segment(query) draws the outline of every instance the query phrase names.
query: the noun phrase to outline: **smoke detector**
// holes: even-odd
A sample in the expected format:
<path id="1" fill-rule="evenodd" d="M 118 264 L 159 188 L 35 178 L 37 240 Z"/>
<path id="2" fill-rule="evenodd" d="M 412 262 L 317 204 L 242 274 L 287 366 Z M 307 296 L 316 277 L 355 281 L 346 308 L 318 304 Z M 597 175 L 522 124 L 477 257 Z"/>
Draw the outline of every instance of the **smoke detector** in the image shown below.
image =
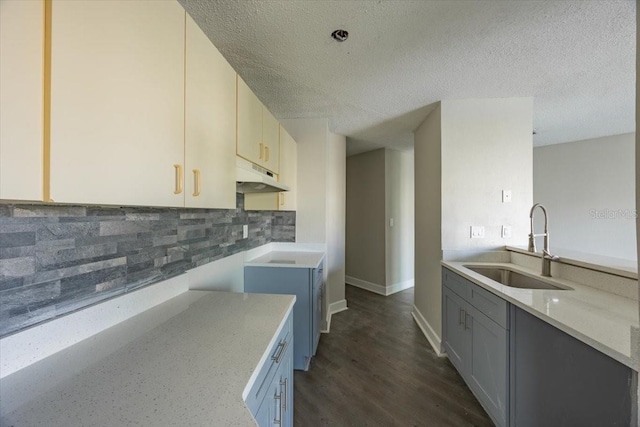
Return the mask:
<path id="1" fill-rule="evenodd" d="M 348 36 L 348 31 L 347 31 L 343 29 L 340 29 L 336 30 L 331 33 L 331 37 L 335 40 L 339 42 L 343 42 L 347 40 Z"/>

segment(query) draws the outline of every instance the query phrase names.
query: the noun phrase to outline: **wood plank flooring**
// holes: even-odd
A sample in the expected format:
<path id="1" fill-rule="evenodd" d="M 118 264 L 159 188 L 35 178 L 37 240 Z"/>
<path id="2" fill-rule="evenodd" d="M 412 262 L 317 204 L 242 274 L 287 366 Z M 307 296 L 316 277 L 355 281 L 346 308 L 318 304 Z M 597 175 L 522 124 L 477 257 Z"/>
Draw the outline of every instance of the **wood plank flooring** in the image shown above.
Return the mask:
<path id="1" fill-rule="evenodd" d="M 333 315 L 330 334 L 322 334 L 317 354 L 312 360 L 309 372 L 295 371 L 294 420 L 297 427 L 318 426 L 492 426 L 493 424 L 447 358 L 438 358 L 411 316 L 413 301 L 413 288 L 385 297 L 347 285 L 346 294 L 349 310 Z"/>

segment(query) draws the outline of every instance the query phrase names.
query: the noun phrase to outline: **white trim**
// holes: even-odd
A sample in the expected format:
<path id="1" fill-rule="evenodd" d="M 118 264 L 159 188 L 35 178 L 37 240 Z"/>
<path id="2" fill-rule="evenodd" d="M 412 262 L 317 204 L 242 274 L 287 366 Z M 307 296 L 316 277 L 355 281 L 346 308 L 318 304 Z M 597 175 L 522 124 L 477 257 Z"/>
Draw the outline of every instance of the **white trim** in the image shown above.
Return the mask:
<path id="1" fill-rule="evenodd" d="M 386 296 L 386 289 L 384 286 L 370 282 L 350 276 L 345 276 L 345 282 L 350 285 L 358 287 L 381 295 Z"/>
<path id="2" fill-rule="evenodd" d="M 347 304 L 347 300 L 343 299 L 329 304 L 327 312 L 327 319 L 325 320 L 325 324 L 326 328 L 321 330 L 322 333 L 330 333 L 330 327 L 331 323 L 332 315 L 346 310 L 348 309 Z"/>
<path id="3" fill-rule="evenodd" d="M 386 287 L 387 296 L 407 289 L 414 287 L 414 279 L 410 279 L 405 281 L 396 283 Z"/>
<path id="4" fill-rule="evenodd" d="M 416 323 L 422 331 L 434 350 L 437 356 L 442 357 L 446 356 L 446 354 L 443 350 L 441 344 L 441 340 L 419 310 L 414 304 L 413 306 L 412 313 L 411 313 Z"/>
<path id="5" fill-rule="evenodd" d="M 386 287 L 381 285 L 370 282 L 350 276 L 345 276 L 345 282 L 348 284 L 380 295 L 387 296 L 412 287 L 414 286 L 414 278 L 403 282 L 399 282 Z"/>

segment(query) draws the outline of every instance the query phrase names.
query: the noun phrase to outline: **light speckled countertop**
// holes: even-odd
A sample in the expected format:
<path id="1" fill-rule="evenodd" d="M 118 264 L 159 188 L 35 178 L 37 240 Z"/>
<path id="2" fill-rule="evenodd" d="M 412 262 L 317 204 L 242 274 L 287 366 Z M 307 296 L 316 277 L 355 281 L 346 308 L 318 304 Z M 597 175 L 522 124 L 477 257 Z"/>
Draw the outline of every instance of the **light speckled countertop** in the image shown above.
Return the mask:
<path id="1" fill-rule="evenodd" d="M 554 290 L 522 289 L 505 286 L 463 266 L 468 265 L 483 265 L 502 266 L 536 275 L 537 272 L 511 263 L 455 262 L 442 261 L 442 265 L 446 267 L 511 303 L 517 306 L 637 371 L 640 367 L 632 355 L 632 327 L 637 328 L 639 324 L 638 305 L 637 301 L 566 280 L 554 278 L 544 278 L 574 289 L 572 290 Z"/>
<path id="2" fill-rule="evenodd" d="M 256 425 L 243 400 L 255 379 L 258 369 L 264 362 L 295 301 L 293 296 L 200 291 L 189 291 L 2 379 L 0 383 L 0 426 L 166 426 L 172 425 L 181 426 L 241 426 Z"/>
<path id="3" fill-rule="evenodd" d="M 281 267 L 304 268 L 317 268 L 324 258 L 324 252 L 300 251 L 272 251 L 260 256 L 249 260 L 245 262 L 245 266 L 264 267 Z"/>

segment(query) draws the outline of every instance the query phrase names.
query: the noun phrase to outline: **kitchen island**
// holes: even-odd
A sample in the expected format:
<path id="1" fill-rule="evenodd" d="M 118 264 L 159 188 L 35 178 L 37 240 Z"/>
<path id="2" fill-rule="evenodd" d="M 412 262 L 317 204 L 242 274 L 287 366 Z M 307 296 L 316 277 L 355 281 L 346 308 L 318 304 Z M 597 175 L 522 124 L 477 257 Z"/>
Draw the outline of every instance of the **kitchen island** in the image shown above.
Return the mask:
<path id="1" fill-rule="evenodd" d="M 284 295 L 265 295 L 203 291 L 188 291 L 51 356 L 3 378 L 0 385 L 0 426 L 71 426 L 140 425 L 144 426 L 175 425 L 206 426 L 214 425 L 237 426 L 256 425 L 245 401 L 263 366 L 268 362 L 279 335 L 286 326 L 296 298 Z"/>

